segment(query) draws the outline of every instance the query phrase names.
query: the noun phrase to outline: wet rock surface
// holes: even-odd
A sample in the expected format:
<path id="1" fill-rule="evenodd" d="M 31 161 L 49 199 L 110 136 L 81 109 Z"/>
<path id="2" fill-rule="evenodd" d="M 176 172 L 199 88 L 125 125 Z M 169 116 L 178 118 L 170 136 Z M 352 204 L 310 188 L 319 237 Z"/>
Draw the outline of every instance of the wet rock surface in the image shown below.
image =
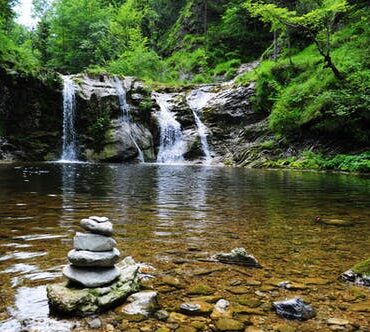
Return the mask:
<path id="1" fill-rule="evenodd" d="M 302 299 L 298 298 L 294 298 L 289 300 L 279 301 L 273 302 L 273 307 L 278 315 L 288 319 L 295 319 L 304 321 L 312 318 L 316 316 L 316 312 L 310 305 L 305 303 Z"/>

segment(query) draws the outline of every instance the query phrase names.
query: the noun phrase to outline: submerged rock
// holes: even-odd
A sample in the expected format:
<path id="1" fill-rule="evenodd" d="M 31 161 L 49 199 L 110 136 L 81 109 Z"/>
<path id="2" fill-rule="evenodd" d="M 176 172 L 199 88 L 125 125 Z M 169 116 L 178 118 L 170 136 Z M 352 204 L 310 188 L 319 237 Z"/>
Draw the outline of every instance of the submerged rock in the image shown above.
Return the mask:
<path id="1" fill-rule="evenodd" d="M 121 270 L 117 269 L 119 273 L 119 278 L 114 282 L 108 286 L 91 288 L 77 288 L 67 283 L 54 284 L 47 287 L 47 292 L 49 303 L 51 310 L 57 312 L 68 315 L 86 316 L 92 314 L 98 313 L 122 303 L 131 294 L 139 289 L 139 282 L 138 273 L 139 265 L 135 263 L 133 264 L 127 264 L 125 259 L 121 265 L 120 263 Z"/>
<path id="2" fill-rule="evenodd" d="M 100 252 L 112 250 L 117 245 L 116 241 L 112 238 L 103 235 L 88 233 L 83 233 L 77 232 L 74 238 L 74 248 L 77 250 L 87 250 L 96 252 Z"/>
<path id="3" fill-rule="evenodd" d="M 317 216 L 315 219 L 316 222 L 318 223 L 335 226 L 352 226 L 353 224 L 353 222 L 347 220 L 335 219 L 322 219 L 321 217 Z"/>
<path id="4" fill-rule="evenodd" d="M 92 268 L 86 267 L 79 267 L 68 265 L 63 269 L 63 273 L 68 279 L 83 285 L 84 286 L 89 288 L 93 288 L 98 287 L 109 284 L 119 277 L 121 273 L 117 267 L 110 267 L 106 268 L 102 267 L 101 268 L 93 267 Z"/>
<path id="5" fill-rule="evenodd" d="M 272 305 L 278 315 L 288 319 L 307 320 L 312 318 L 316 316 L 315 310 L 309 305 L 305 303 L 302 299 L 298 298 L 288 299 L 290 300 L 280 301 L 275 301 Z"/>
<path id="6" fill-rule="evenodd" d="M 248 254 L 248 252 L 243 248 L 235 248 L 229 253 L 221 253 L 214 255 L 211 259 L 222 263 L 239 265 L 253 267 L 261 267 L 261 266 L 257 260 L 253 255 Z"/>
<path id="7" fill-rule="evenodd" d="M 245 327 L 243 323 L 238 321 L 234 319 L 228 318 L 222 318 L 218 320 L 215 323 L 217 331 L 240 331 L 244 330 Z"/>
<path id="8" fill-rule="evenodd" d="M 360 263 L 359 263 L 354 266 L 349 270 L 341 274 L 341 279 L 345 281 L 353 283 L 356 285 L 370 287 L 370 258 Z"/>
<path id="9" fill-rule="evenodd" d="M 72 265 L 80 267 L 112 267 L 118 260 L 120 256 L 119 249 L 113 248 L 114 249 L 109 251 L 95 252 L 84 250 L 78 250 L 72 249 L 68 254 L 68 259 Z"/>

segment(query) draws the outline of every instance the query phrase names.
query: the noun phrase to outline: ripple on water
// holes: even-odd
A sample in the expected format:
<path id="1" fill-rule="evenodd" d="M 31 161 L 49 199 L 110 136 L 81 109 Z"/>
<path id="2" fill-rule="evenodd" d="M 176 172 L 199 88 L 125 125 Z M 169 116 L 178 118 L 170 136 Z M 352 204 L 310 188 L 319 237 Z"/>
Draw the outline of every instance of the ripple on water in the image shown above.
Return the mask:
<path id="1" fill-rule="evenodd" d="M 38 240 L 44 240 L 60 238 L 66 237 L 66 235 L 61 235 L 43 234 L 33 234 L 31 235 L 26 235 L 13 237 L 14 240 L 33 241 Z"/>
<path id="2" fill-rule="evenodd" d="M 46 290 L 46 286 L 40 286 L 36 287 L 22 287 L 18 289 L 15 298 L 15 306 L 9 309 L 12 318 L 4 322 L 0 326 L 0 332 L 15 332 L 29 330 L 43 332 L 70 332 L 75 322 L 64 320 L 57 320 L 48 317 L 49 315 L 49 309 Z"/>
<path id="3" fill-rule="evenodd" d="M 30 259 L 32 258 L 44 256 L 48 254 L 47 252 L 14 252 L 9 254 L 1 256 L 0 257 L 0 261 L 4 261 L 12 259 L 22 260 L 25 259 Z"/>

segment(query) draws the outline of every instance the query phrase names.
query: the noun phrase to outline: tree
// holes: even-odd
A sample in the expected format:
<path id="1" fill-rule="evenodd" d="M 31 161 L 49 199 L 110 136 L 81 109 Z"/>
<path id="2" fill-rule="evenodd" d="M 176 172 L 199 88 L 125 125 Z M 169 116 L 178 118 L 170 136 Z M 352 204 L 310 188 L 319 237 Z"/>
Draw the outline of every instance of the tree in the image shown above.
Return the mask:
<path id="1" fill-rule="evenodd" d="M 344 80 L 343 76 L 334 63 L 331 56 L 331 36 L 335 25 L 340 14 L 346 12 L 349 7 L 346 0 L 314 0 L 307 3 L 307 1 L 301 1 L 301 4 L 310 4 L 312 9 L 307 12 L 300 15 L 295 11 L 272 4 L 263 3 L 259 1 L 247 0 L 244 5 L 252 16 L 260 18 L 263 22 L 271 25 L 271 31 L 293 29 L 300 30 L 306 33 L 316 46 L 319 53 L 324 59 L 325 67 L 330 68 L 335 76 L 340 80 Z"/>

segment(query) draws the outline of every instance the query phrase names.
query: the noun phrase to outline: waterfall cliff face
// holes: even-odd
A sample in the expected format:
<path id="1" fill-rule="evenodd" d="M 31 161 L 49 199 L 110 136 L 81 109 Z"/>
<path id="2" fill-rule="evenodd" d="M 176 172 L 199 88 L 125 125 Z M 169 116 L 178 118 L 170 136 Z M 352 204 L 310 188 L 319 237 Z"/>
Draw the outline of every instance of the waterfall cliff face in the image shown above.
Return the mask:
<path id="1" fill-rule="evenodd" d="M 122 119 L 123 125 L 127 124 L 128 128 L 128 133 L 132 142 L 135 146 L 137 150 L 138 154 L 138 160 L 143 163 L 145 160 L 144 155 L 135 138 L 132 131 L 133 124 L 132 123 L 130 112 L 130 107 L 128 103 L 127 102 L 126 92 L 120 79 L 116 77 L 114 79 L 114 85 L 117 91 L 119 101 L 119 105 L 122 113 Z"/>
<path id="2" fill-rule="evenodd" d="M 62 155 L 60 161 L 66 162 L 75 161 L 77 160 L 76 133 L 75 128 L 75 117 L 76 101 L 75 99 L 76 87 L 71 77 L 67 76 L 63 76 L 63 134 Z"/>
<path id="3" fill-rule="evenodd" d="M 197 129 L 198 134 L 201 142 L 202 151 L 204 155 L 204 160 L 202 161 L 206 164 L 210 164 L 212 160 L 211 152 L 207 137 L 210 131 L 206 125 L 202 122 L 201 118 L 201 114 L 204 108 L 207 104 L 215 95 L 215 93 L 208 91 L 211 89 L 207 88 L 202 88 L 191 91 L 187 97 L 187 102 L 189 106 L 193 113 L 194 119 Z"/>
<path id="4" fill-rule="evenodd" d="M 160 128 L 160 144 L 158 153 L 157 158 L 157 163 L 175 163 L 184 162 L 184 154 L 186 151 L 186 143 L 185 143 L 180 123 L 176 120 L 174 114 L 171 112 L 169 100 L 171 96 L 168 94 L 162 94 L 156 93 L 153 95 L 160 108 L 160 110 L 157 114 L 158 123 Z"/>

